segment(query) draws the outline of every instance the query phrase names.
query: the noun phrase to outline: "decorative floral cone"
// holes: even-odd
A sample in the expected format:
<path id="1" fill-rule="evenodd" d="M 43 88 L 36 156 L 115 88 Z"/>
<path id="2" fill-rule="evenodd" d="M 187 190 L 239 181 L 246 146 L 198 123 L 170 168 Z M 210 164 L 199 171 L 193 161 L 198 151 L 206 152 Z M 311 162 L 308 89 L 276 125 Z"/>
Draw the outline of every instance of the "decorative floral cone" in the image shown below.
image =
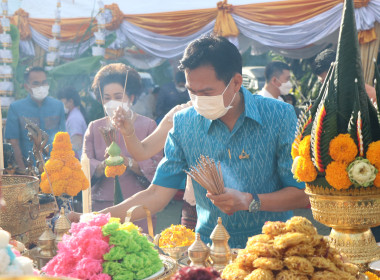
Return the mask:
<path id="1" fill-rule="evenodd" d="M 117 143 L 113 141 L 109 147 L 107 148 L 107 152 L 109 156 L 105 161 L 106 165 L 105 172 L 105 176 L 108 177 L 113 177 L 115 178 L 114 187 L 114 205 L 116 205 L 120 203 L 124 200 L 120 185 L 119 179 L 118 177 L 124 173 L 127 167 L 123 164 L 124 160 L 122 156 L 120 156 L 121 150 Z"/>
<path id="2" fill-rule="evenodd" d="M 71 196 L 76 196 L 79 192 L 88 188 L 89 183 L 81 167 L 79 160 L 75 158 L 75 154 L 72 148 L 69 135 L 67 132 L 58 132 L 55 137 L 52 146 L 51 158 L 45 163 L 45 171 L 41 175 L 41 180 L 40 187 L 43 193 L 52 193 L 56 196 L 59 196 L 65 193 Z M 52 185 L 50 187 L 49 180 Z"/>

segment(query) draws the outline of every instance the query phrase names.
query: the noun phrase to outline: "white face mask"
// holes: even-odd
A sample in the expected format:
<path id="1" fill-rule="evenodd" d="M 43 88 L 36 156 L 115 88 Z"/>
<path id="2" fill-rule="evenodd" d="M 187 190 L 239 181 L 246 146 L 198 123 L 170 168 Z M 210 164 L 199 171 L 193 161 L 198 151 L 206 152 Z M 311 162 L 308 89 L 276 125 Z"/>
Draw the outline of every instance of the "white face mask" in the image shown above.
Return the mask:
<path id="1" fill-rule="evenodd" d="M 114 100 L 110 100 L 110 101 L 105 104 L 104 103 L 104 108 L 106 112 L 107 115 L 112 118 L 115 110 L 119 107 L 121 107 L 126 111 L 130 110 L 129 109 L 129 107 L 128 103 Z"/>
<path id="2" fill-rule="evenodd" d="M 43 86 L 32 88 L 32 94 L 33 98 L 39 101 L 41 101 L 45 99 L 48 96 L 49 92 L 49 86 L 47 85 L 48 86 Z"/>
<path id="3" fill-rule="evenodd" d="M 184 92 L 186 89 L 186 87 L 184 87 L 176 86 L 176 90 L 179 92 Z"/>
<path id="4" fill-rule="evenodd" d="M 69 109 L 65 106 L 64 105 L 64 110 L 65 114 L 68 114 L 69 113 Z"/>
<path id="5" fill-rule="evenodd" d="M 223 96 L 226 90 L 229 86 L 232 80 L 232 78 L 229 83 L 221 94 L 216 96 L 199 96 L 190 93 L 190 97 L 192 101 L 192 105 L 199 114 L 208 119 L 213 120 L 217 119 L 224 116 L 232 106 L 230 106 L 236 95 L 236 92 L 230 103 L 226 108 L 224 104 Z"/>
<path id="6" fill-rule="evenodd" d="M 281 95 L 287 95 L 292 88 L 293 86 L 291 82 L 289 81 L 285 83 L 282 83 L 280 87 L 279 88 Z"/>

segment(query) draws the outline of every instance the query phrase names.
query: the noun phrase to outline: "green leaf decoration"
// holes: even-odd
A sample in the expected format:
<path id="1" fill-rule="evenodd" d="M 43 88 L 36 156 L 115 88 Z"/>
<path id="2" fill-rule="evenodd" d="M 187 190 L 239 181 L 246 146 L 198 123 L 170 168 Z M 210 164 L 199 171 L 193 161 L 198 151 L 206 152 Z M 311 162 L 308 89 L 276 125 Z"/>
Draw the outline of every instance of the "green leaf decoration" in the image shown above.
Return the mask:
<path id="1" fill-rule="evenodd" d="M 120 203 L 124 200 L 119 180 L 119 176 L 115 176 L 114 183 L 114 205 L 116 205 Z"/>
<path id="2" fill-rule="evenodd" d="M 348 125 L 353 109 L 354 92 L 355 80 L 357 77 L 360 99 L 369 99 L 365 91 L 365 86 L 360 56 L 354 10 L 353 0 L 345 0 L 338 44 L 336 61 L 337 65 L 334 79 L 336 84 L 337 90 L 338 127 L 340 133 L 346 133 Z M 368 105 L 366 102 L 362 102 L 362 112 L 368 115 Z M 370 118 L 363 115 L 363 120 Z"/>
<path id="3" fill-rule="evenodd" d="M 375 66 L 374 79 L 374 85 L 376 92 L 376 96 L 377 112 L 379 124 L 380 122 L 380 72 L 377 66 L 376 61 L 374 61 Z"/>

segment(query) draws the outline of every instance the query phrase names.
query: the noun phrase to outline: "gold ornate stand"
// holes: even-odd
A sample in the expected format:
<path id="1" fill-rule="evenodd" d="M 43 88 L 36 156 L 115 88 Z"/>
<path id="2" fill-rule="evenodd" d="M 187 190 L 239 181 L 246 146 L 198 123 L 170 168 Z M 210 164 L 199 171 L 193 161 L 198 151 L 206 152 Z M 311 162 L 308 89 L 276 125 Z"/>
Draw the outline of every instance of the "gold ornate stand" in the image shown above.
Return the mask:
<path id="1" fill-rule="evenodd" d="M 366 270 L 368 263 L 374 260 L 380 259 L 380 249 L 375 240 L 370 228 L 380 225 L 380 194 L 362 195 L 349 196 L 345 195 L 340 196 L 336 195 L 317 194 L 308 187 L 305 191 L 309 196 L 314 219 L 327 226 L 332 227 L 330 235 L 330 243 L 347 257 L 348 261 L 359 266 L 362 272 Z"/>

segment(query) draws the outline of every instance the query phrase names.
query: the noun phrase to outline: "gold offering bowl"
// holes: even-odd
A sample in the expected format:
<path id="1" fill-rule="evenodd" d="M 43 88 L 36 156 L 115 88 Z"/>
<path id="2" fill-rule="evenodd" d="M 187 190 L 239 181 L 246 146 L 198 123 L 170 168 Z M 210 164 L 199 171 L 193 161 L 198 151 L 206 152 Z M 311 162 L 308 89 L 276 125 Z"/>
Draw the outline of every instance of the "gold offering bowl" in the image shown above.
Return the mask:
<path id="1" fill-rule="evenodd" d="M 370 228 L 380 225 L 380 194 L 362 195 L 352 195 L 354 196 L 344 195 L 340 196 L 338 195 L 318 194 L 307 188 L 305 192 L 309 195 L 313 215 L 314 219 L 327 226 L 332 227 L 330 235 L 330 244 L 337 249 L 347 257 L 347 261 L 358 265 L 362 272 L 366 271 L 370 262 L 380 259 L 380 249 L 375 240 Z"/>
<path id="2" fill-rule="evenodd" d="M 177 261 L 186 253 L 189 247 L 190 246 L 181 246 L 183 247 L 165 248 L 160 247 L 160 249 L 164 251 L 164 253 L 169 255 L 171 257 Z"/>

